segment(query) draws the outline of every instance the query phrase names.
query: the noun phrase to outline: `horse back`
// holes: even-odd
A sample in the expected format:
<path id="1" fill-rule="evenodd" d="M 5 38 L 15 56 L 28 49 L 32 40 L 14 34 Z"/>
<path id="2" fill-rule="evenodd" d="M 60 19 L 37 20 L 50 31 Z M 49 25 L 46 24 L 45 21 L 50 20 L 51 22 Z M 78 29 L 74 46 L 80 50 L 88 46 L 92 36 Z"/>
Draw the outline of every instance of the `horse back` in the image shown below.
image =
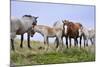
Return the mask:
<path id="1" fill-rule="evenodd" d="M 17 18 L 15 17 L 11 17 L 11 22 L 10 23 L 11 27 L 10 25 L 11 28 L 11 32 L 16 32 L 16 34 L 18 34 L 22 32 L 21 28 L 22 30 L 22 25 L 21 21 Z"/>
<path id="2" fill-rule="evenodd" d="M 57 34 L 61 32 L 63 30 L 60 28 L 48 28 L 48 34 Z"/>

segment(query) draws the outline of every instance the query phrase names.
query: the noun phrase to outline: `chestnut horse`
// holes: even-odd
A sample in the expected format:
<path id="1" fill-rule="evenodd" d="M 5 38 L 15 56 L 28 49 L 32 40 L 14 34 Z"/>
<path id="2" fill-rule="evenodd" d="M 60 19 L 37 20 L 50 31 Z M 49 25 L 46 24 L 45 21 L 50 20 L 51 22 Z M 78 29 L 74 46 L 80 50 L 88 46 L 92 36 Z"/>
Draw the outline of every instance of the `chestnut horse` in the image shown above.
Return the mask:
<path id="1" fill-rule="evenodd" d="M 80 33 L 79 30 L 82 29 L 82 24 L 78 23 L 73 23 L 72 21 L 66 20 L 61 21 L 63 22 L 63 24 L 64 32 L 63 32 L 66 39 L 66 45 L 68 49 L 68 37 L 70 42 L 69 41 L 70 44 L 70 48 L 71 46 L 71 38 L 74 38 L 74 45 L 77 46 L 78 46 L 78 42 L 77 38 L 81 35 L 78 34 Z M 81 48 L 81 45 L 80 46 Z"/>

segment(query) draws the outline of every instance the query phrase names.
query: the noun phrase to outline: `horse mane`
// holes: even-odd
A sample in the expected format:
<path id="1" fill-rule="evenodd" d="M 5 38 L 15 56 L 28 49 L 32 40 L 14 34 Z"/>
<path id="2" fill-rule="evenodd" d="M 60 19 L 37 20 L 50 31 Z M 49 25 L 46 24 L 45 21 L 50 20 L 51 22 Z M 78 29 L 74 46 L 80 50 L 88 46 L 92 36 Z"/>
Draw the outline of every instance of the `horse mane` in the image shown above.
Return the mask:
<path id="1" fill-rule="evenodd" d="M 80 23 L 76 23 L 79 24 L 80 27 L 82 27 L 84 26 Z"/>
<path id="2" fill-rule="evenodd" d="M 33 17 L 30 15 L 23 15 L 23 17 Z"/>
<path id="3" fill-rule="evenodd" d="M 52 25 L 55 26 L 56 26 L 57 22 L 56 22 Z"/>
<path id="4" fill-rule="evenodd" d="M 73 26 L 75 24 L 72 22 L 68 22 L 68 24 L 67 22 L 68 26 Z"/>
<path id="5" fill-rule="evenodd" d="M 54 26 L 58 26 L 56 25 L 62 23 L 60 21 L 56 21 L 53 25 Z"/>

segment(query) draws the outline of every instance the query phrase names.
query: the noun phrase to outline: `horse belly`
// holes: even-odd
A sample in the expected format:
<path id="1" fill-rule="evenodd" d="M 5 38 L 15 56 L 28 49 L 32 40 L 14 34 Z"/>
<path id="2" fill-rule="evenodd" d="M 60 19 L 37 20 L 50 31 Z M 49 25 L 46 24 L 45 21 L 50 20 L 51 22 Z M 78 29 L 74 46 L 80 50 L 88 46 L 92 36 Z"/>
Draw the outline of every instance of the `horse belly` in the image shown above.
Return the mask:
<path id="1" fill-rule="evenodd" d="M 73 33 L 69 33 L 68 35 L 70 38 L 74 38 L 78 37 L 78 33 L 74 32 Z"/>
<path id="2" fill-rule="evenodd" d="M 53 34 L 48 34 L 48 37 L 55 37 L 57 35 Z"/>
<path id="3" fill-rule="evenodd" d="M 24 34 L 26 32 L 21 30 L 22 29 L 18 29 L 16 32 L 17 35 Z"/>

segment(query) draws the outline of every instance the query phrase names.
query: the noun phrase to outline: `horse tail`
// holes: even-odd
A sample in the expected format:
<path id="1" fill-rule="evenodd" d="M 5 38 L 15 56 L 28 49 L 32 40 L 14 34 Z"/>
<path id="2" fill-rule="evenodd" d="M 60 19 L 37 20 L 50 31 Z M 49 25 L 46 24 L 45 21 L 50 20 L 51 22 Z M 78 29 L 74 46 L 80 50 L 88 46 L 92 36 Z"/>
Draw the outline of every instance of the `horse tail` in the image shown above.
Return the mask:
<path id="1" fill-rule="evenodd" d="M 80 22 L 79 25 L 82 30 L 83 28 L 83 26 Z"/>
<path id="2" fill-rule="evenodd" d="M 80 27 L 84 27 L 83 26 L 80 22 L 79 25 Z"/>

